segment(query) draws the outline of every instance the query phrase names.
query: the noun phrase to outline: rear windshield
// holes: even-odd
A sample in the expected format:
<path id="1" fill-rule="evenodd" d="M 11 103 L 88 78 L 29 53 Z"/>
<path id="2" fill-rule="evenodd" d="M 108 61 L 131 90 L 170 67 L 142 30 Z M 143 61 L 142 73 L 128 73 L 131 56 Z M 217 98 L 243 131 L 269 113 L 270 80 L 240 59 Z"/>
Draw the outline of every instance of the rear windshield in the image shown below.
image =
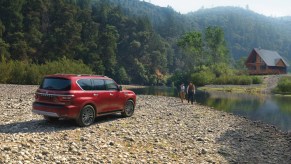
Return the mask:
<path id="1" fill-rule="evenodd" d="M 53 90 L 66 91 L 71 89 L 71 80 L 67 79 L 59 78 L 44 78 L 44 79 L 41 85 L 40 84 L 40 89 Z"/>

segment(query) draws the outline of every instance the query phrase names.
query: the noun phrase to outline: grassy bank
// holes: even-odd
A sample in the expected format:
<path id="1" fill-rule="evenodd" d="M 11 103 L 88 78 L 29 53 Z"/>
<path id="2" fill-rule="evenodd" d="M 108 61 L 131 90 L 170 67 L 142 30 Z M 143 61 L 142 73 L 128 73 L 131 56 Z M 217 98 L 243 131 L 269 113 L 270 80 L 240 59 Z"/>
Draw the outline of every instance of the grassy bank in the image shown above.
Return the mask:
<path id="1" fill-rule="evenodd" d="M 123 89 L 133 89 L 140 88 L 144 88 L 147 86 L 137 85 L 122 85 Z"/>
<path id="2" fill-rule="evenodd" d="M 287 95 L 291 95 L 291 76 L 285 76 L 281 78 L 278 82 L 278 84 L 276 88 L 274 88 L 273 93 L 278 94 Z"/>
<path id="3" fill-rule="evenodd" d="M 220 91 L 225 92 L 242 93 L 246 93 L 255 94 L 264 93 L 265 87 L 266 89 L 265 85 L 259 85 L 255 84 L 257 85 L 208 85 L 201 87 L 199 87 L 199 90 L 206 91 Z"/>

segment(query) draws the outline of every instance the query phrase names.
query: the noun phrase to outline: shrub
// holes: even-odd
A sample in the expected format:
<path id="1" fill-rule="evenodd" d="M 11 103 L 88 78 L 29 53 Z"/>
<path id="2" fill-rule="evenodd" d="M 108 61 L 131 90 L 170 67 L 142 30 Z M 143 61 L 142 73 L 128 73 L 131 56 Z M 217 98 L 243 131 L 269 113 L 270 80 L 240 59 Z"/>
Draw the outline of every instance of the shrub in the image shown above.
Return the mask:
<path id="1" fill-rule="evenodd" d="M 191 80 L 195 85 L 199 86 L 208 85 L 206 84 L 211 84 L 215 77 L 215 74 L 210 71 L 204 71 L 196 73 L 195 73 L 191 75 Z"/>
<path id="2" fill-rule="evenodd" d="M 234 70 L 231 68 L 230 67 L 228 64 L 224 63 L 217 63 L 219 64 L 215 64 L 211 66 L 211 68 L 212 72 L 217 76 L 215 77 L 228 76 L 232 76 L 234 74 Z"/>
<path id="3" fill-rule="evenodd" d="M 27 63 L 18 61 L 15 61 L 10 64 L 12 64 L 12 68 L 10 73 L 10 77 L 8 81 L 8 83 L 17 84 L 23 84 L 27 83 L 25 81 L 25 76 L 27 67 Z"/>
<path id="4" fill-rule="evenodd" d="M 239 79 L 239 83 L 238 81 L 239 84 L 237 85 L 248 85 L 252 84 L 252 78 L 248 76 L 237 76 Z"/>
<path id="5" fill-rule="evenodd" d="M 252 83 L 255 84 L 261 84 L 263 82 L 262 78 L 257 76 L 253 76 L 252 79 Z"/>
<path id="6" fill-rule="evenodd" d="M 249 76 L 222 76 L 218 78 L 217 77 L 214 81 L 214 84 L 225 85 L 248 85 L 252 84 L 252 78 Z"/>
<path id="7" fill-rule="evenodd" d="M 11 72 L 11 68 L 12 66 L 11 62 L 7 61 L 6 60 L 4 56 L 2 54 L 1 58 L 0 67 L 0 83 L 7 83 L 7 82 L 10 77 L 9 77 Z"/>
<path id="8" fill-rule="evenodd" d="M 275 92 L 286 93 L 291 93 L 291 79 L 287 77 L 283 77 L 285 78 L 281 78 L 279 81 L 277 86 L 275 90 L 277 91 Z"/>
<path id="9" fill-rule="evenodd" d="M 93 72 L 90 67 L 86 65 L 80 60 L 72 60 L 64 58 L 59 59 L 59 60 L 46 63 L 47 64 L 42 65 L 42 70 L 44 70 L 44 74 L 54 74 L 58 73 L 67 74 L 93 74 Z"/>
<path id="10" fill-rule="evenodd" d="M 6 62 L 3 58 L 0 65 L 1 84 L 2 83 L 23 84 L 38 84 L 40 83 L 43 76 L 49 74 L 61 73 L 82 74 L 91 74 L 93 73 L 91 69 L 91 68 L 86 65 L 81 61 L 71 60 L 65 58 L 59 59 L 61 60 L 46 63 L 46 64 L 41 65 L 33 64 L 29 62 L 25 61 L 12 61 Z"/>
<path id="11" fill-rule="evenodd" d="M 188 75 L 186 73 L 179 71 L 176 72 L 171 76 L 167 79 L 167 85 L 169 86 L 173 86 L 173 85 L 177 87 L 179 87 L 182 82 L 184 82 L 185 83 L 189 81 Z"/>

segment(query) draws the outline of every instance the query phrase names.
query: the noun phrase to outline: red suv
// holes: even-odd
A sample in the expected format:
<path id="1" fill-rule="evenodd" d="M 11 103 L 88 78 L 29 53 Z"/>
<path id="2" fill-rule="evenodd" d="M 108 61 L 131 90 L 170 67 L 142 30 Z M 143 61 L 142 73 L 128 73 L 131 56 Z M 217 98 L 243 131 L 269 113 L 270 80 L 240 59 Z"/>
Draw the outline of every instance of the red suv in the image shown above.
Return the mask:
<path id="1" fill-rule="evenodd" d="M 133 115 L 136 102 L 136 96 L 134 92 L 129 90 L 123 90 L 121 86 L 117 85 L 115 81 L 105 76 L 89 75 L 54 74 L 56 75 L 49 75 L 45 76 L 40 86 L 35 93 L 35 100 L 33 104 L 32 112 L 37 114 L 44 115 L 44 118 L 49 121 L 56 121 L 60 118 L 64 118 L 75 119 L 78 125 L 83 126 L 90 126 L 94 121 L 96 116 L 98 116 L 115 113 L 121 113 L 124 117 L 129 117 Z"/>

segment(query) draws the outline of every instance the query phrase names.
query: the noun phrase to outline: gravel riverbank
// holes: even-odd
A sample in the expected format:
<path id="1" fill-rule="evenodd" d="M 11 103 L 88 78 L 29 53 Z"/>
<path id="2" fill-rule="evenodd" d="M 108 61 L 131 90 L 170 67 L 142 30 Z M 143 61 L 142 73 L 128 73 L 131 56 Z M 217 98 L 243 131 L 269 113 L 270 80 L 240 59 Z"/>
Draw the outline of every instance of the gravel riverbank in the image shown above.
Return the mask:
<path id="1" fill-rule="evenodd" d="M 48 123 L 39 115 L 32 114 L 31 107 L 36 86 L 6 85 L 1 84 L 0 89 L 0 164 L 5 163 L 184 163 L 281 163 L 291 163 L 291 135 L 280 132 L 273 127 L 259 122 L 255 122 L 239 117 L 196 104 L 192 105 L 181 103 L 178 98 L 168 97 L 138 95 L 135 114 L 129 118 L 123 118 L 118 115 L 99 117 L 92 126 L 83 128 L 77 127 L 73 121 L 62 120 L 53 124 Z"/>

